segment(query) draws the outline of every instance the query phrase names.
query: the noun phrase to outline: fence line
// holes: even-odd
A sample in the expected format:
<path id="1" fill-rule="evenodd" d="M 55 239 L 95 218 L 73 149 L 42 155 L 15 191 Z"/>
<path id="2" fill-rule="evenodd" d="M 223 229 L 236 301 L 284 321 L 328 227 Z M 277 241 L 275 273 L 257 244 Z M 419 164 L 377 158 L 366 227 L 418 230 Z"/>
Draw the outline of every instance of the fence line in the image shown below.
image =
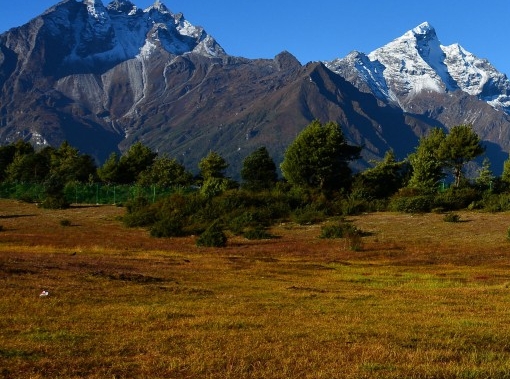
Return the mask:
<path id="1" fill-rule="evenodd" d="M 149 187 L 133 185 L 110 185 L 99 183 L 90 184 L 74 183 L 70 183 L 65 186 L 64 190 L 65 198 L 69 203 L 80 204 L 121 204 L 138 197 L 146 197 L 149 201 L 154 202 L 175 192 L 183 188 L 165 188 L 154 186 Z M 45 186 L 42 184 L 20 183 L 0 183 L 0 198 L 13 199 L 34 202 L 42 202 L 45 197 Z"/>

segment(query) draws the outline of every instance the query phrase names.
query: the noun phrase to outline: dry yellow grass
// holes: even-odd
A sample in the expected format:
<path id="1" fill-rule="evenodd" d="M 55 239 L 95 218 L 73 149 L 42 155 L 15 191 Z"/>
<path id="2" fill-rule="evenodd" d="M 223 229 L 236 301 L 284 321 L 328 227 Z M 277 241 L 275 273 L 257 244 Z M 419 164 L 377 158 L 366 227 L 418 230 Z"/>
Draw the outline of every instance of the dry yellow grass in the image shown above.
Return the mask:
<path id="1" fill-rule="evenodd" d="M 441 215 L 431 214 L 416 216 L 386 213 L 352 217 L 352 221 L 369 235 L 363 238 L 363 251 L 351 251 L 344 240 L 319 240 L 320 226 L 301 227 L 291 224 L 280 225 L 271 232 L 279 238 L 265 241 L 250 241 L 236 237 L 223 249 L 196 248 L 192 237 L 177 239 L 152 239 L 144 229 L 126 229 L 118 220 L 125 210 L 113 206 L 78 207 L 63 211 L 41 210 L 33 205 L 1 200 L 0 205 L 0 286 L 0 377 L 15 378 L 510 378 L 510 314 L 507 307 L 510 300 L 510 243 L 506 240 L 510 215 L 462 212 L 460 224 L 443 223 Z M 43 288 L 49 291 L 49 297 L 38 297 Z M 71 226 L 60 226 L 62 219 L 71 220 Z"/>

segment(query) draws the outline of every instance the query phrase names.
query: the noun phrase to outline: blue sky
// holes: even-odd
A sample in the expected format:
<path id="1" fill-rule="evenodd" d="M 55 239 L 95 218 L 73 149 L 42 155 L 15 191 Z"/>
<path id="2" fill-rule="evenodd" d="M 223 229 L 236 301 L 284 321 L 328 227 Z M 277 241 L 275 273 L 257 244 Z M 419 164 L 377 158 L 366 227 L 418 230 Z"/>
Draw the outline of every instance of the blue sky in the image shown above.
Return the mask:
<path id="1" fill-rule="evenodd" d="M 435 28 L 442 45 L 457 43 L 480 58 L 486 58 L 500 71 L 510 76 L 510 0 L 463 1 L 445 0 L 432 0 L 416 2 L 407 0 L 387 0 L 383 1 L 367 0 L 325 0 L 319 1 L 289 0 L 260 0 L 256 1 L 222 0 L 211 1 L 199 0 L 161 0 L 174 13 L 182 12 L 192 24 L 201 26 L 218 41 L 229 54 L 251 58 L 271 58 L 283 50 L 289 51 L 303 63 L 310 61 L 327 60 L 346 56 L 352 49 L 368 53 L 398 37 L 424 21 L 428 21 Z M 2 0 L 0 16 L 0 32 L 22 25 L 54 4 L 58 0 L 24 0 L 19 2 Z M 139 8 L 146 8 L 155 0 L 132 0 Z M 105 6 L 110 0 L 103 0 Z"/>

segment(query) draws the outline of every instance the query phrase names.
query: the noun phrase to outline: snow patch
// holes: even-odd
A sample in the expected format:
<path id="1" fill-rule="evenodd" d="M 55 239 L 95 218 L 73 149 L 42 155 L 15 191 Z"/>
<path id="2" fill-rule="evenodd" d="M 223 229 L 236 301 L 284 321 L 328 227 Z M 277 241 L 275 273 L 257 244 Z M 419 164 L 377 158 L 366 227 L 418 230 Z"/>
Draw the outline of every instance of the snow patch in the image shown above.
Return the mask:
<path id="1" fill-rule="evenodd" d="M 151 41 L 147 40 L 144 45 L 140 50 L 139 55 L 138 53 L 137 58 L 142 59 L 149 59 L 151 54 L 157 49 L 157 46 L 153 43 Z"/>
<path id="2" fill-rule="evenodd" d="M 102 4 L 101 0 L 84 0 L 84 2 L 87 6 L 88 13 L 99 22 L 103 22 L 108 18 L 107 15 L 106 11 L 103 4 Z"/>

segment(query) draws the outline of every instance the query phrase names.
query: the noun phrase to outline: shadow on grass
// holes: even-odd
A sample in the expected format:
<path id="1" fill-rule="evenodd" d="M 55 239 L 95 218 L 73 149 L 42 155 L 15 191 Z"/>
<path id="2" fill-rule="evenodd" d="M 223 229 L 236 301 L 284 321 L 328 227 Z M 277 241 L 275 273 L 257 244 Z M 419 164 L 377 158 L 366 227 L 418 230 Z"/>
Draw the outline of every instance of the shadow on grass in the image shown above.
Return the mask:
<path id="1" fill-rule="evenodd" d="M 32 214 L 25 214 L 23 215 L 0 215 L 0 219 L 9 219 L 16 218 L 31 217 L 35 217 L 38 215 Z"/>
<path id="2" fill-rule="evenodd" d="M 70 209 L 80 209 L 95 208 L 99 208 L 107 206 L 117 206 L 114 204 L 72 204 L 67 208 Z"/>

